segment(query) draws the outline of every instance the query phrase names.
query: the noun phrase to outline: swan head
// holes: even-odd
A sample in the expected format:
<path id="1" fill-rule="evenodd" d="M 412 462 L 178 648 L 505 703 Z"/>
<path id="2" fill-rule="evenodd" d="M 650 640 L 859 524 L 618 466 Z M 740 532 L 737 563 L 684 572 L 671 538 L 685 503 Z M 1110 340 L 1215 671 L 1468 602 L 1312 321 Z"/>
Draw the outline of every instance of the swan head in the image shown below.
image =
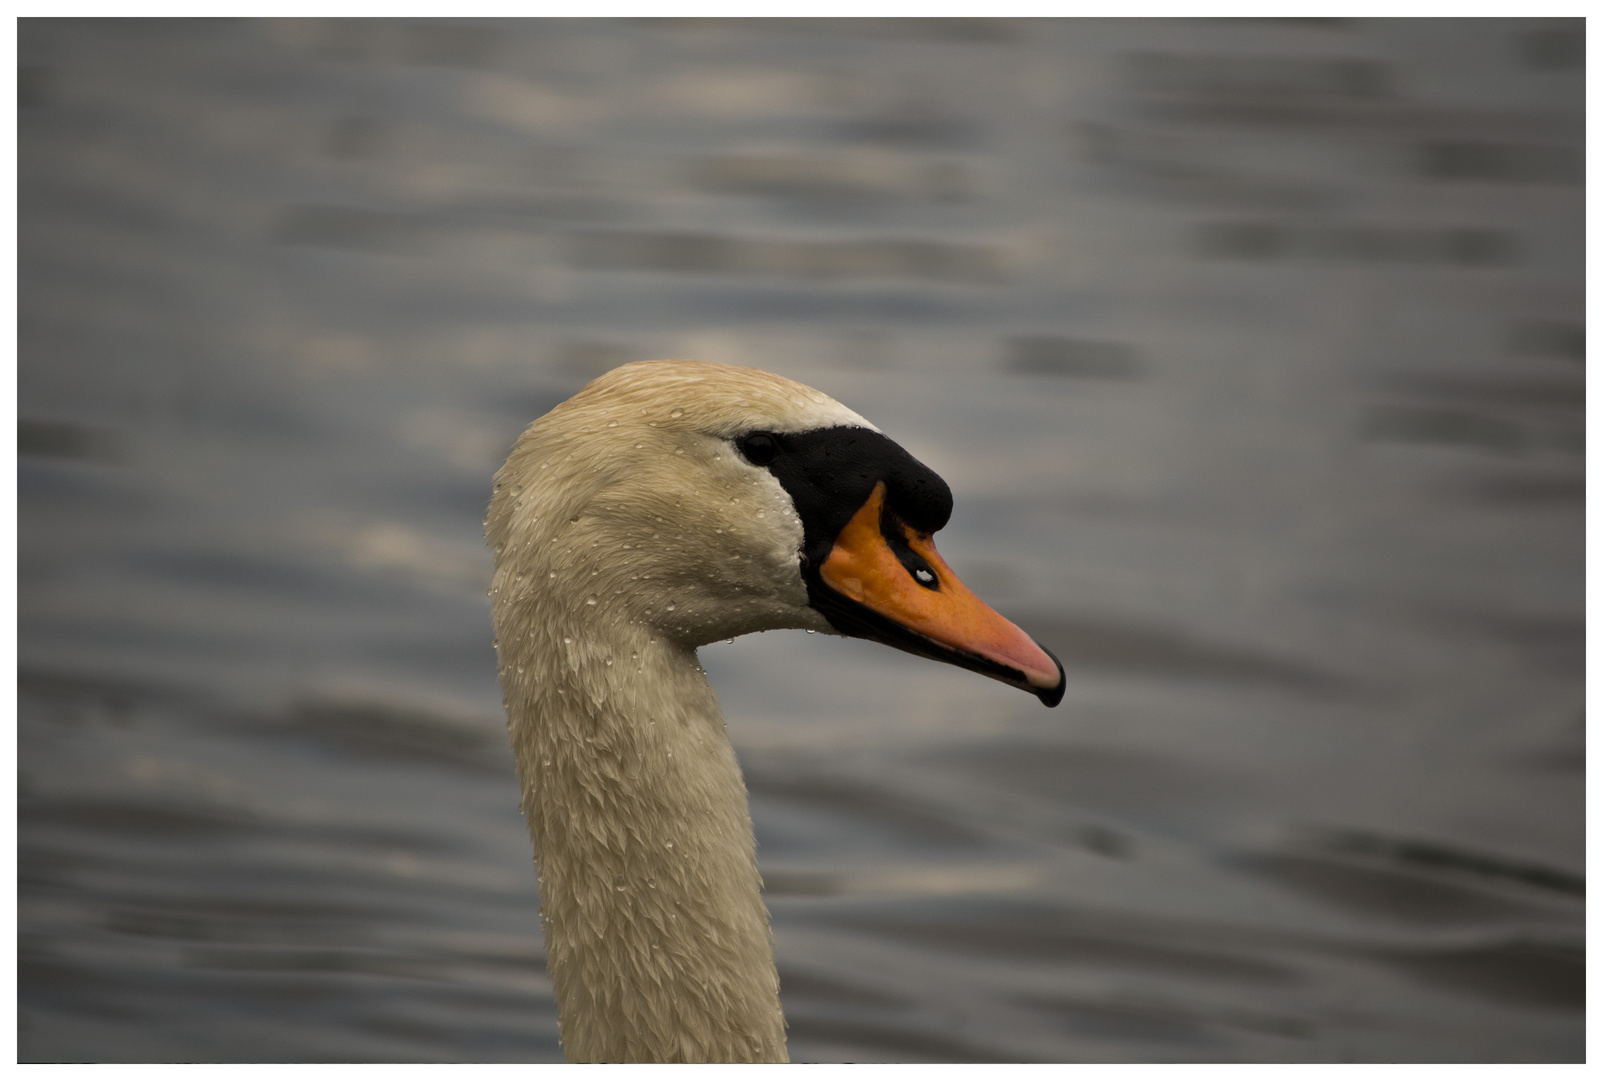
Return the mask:
<path id="1" fill-rule="evenodd" d="M 799 628 L 865 638 L 975 671 L 1027 690 L 1052 707 L 1064 696 L 1064 675 L 1058 660 L 969 591 L 938 555 L 932 537 L 950 518 L 953 497 L 944 481 L 858 414 L 816 390 L 761 370 L 699 362 L 659 361 L 625 365 L 600 377 L 527 428 L 498 474 L 486 527 L 496 557 L 495 600 L 498 630 L 535 637 L 559 624 L 565 637 L 630 624 L 689 648 L 759 630 Z"/>

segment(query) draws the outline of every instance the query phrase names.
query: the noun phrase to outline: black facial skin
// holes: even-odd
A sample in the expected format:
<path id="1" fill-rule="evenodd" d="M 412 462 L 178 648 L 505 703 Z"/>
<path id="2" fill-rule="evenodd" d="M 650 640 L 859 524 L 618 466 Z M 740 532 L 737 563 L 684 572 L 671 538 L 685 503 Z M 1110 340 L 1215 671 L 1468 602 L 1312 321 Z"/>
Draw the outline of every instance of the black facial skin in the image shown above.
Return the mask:
<path id="1" fill-rule="evenodd" d="M 836 427 L 800 433 L 751 432 L 734 440 L 738 451 L 752 464 L 768 469 L 792 498 L 805 532 L 799 559 L 811 606 L 844 635 L 870 639 L 920 656 L 963 667 L 1029 690 L 1050 708 L 1060 702 L 1067 684 L 1059 661 L 1059 685 L 1050 691 L 1029 687 L 1022 672 L 989 659 L 941 645 L 834 591 L 821 580 L 820 571 L 842 529 L 868 500 L 878 482 L 886 483 L 886 495 L 880 523 L 881 534 L 915 581 L 926 588 L 939 589 L 930 566 L 908 546 L 903 525 L 931 534 L 948 523 L 953 499 L 945 481 L 881 433 L 858 427 Z"/>
<path id="2" fill-rule="evenodd" d="M 931 533 L 946 525 L 952 511 L 952 496 L 946 482 L 881 433 L 858 427 L 837 427 L 796 434 L 753 432 L 736 439 L 736 446 L 747 460 L 772 472 L 791 497 L 804 526 L 802 567 L 819 568 L 828 556 L 839 533 L 865 503 L 879 481 L 887 484 L 886 504 L 916 529 Z"/>

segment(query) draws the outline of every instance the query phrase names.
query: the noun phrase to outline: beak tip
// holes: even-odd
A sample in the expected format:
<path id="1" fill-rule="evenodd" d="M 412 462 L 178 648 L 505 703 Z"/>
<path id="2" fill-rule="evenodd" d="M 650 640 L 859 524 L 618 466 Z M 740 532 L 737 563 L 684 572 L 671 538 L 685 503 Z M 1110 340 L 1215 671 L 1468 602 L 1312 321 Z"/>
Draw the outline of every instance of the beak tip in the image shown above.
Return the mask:
<path id="1" fill-rule="evenodd" d="M 1056 707 L 1063 699 L 1066 689 L 1066 678 L 1062 663 L 1052 652 L 1043 647 L 1042 651 L 1051 658 L 1057 669 L 1057 682 L 1051 686 L 1031 686 L 1031 690 L 1047 708 Z"/>

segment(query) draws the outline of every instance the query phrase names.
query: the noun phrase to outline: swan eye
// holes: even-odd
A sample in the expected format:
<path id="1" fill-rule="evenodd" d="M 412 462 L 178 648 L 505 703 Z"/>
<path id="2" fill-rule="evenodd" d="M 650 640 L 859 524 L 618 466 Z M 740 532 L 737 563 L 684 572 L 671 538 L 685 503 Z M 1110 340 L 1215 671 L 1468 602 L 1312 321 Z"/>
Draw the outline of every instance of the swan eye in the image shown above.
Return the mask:
<path id="1" fill-rule="evenodd" d="M 756 466 L 766 466 L 776 458 L 779 449 L 773 437 L 766 433 L 758 432 L 745 436 L 736 445 L 747 460 Z"/>

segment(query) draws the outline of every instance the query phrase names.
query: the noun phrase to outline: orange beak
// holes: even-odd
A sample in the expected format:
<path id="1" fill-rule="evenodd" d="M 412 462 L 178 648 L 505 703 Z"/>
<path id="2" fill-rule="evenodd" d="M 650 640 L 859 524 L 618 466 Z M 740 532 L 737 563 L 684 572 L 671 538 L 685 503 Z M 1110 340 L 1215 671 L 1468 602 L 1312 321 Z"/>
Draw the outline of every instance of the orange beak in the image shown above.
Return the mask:
<path id="1" fill-rule="evenodd" d="M 837 593 L 893 623 L 903 631 L 893 637 L 866 633 L 894 646 L 976 670 L 1036 694 L 1051 707 L 1063 697 L 1065 681 L 1061 664 L 1024 632 L 983 602 L 957 578 L 935 549 L 931 534 L 913 529 L 885 507 L 886 486 L 882 481 L 837 537 L 820 570 L 820 579 Z"/>

